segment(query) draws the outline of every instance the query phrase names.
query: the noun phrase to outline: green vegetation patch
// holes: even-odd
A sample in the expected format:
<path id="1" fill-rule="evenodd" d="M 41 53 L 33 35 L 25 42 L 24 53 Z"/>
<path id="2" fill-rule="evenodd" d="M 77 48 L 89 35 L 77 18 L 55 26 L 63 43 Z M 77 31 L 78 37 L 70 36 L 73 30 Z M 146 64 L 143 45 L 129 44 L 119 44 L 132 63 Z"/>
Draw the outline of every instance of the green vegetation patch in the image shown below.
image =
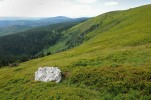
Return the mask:
<path id="1" fill-rule="evenodd" d="M 141 98 L 141 96 L 145 96 L 150 97 L 151 91 L 151 71 L 146 68 L 140 68 L 124 67 L 120 67 L 114 68 L 110 67 L 96 68 L 88 67 L 90 68 L 81 68 L 77 69 L 72 72 L 69 81 L 70 79 L 70 84 L 74 84 L 79 87 L 86 87 L 90 89 L 99 91 L 102 93 L 106 92 L 110 94 L 112 97 L 112 95 L 115 97 L 120 94 L 127 94 L 129 97 L 129 95 L 131 92 L 132 91 L 137 91 L 137 93 L 142 94 L 138 97 Z"/>

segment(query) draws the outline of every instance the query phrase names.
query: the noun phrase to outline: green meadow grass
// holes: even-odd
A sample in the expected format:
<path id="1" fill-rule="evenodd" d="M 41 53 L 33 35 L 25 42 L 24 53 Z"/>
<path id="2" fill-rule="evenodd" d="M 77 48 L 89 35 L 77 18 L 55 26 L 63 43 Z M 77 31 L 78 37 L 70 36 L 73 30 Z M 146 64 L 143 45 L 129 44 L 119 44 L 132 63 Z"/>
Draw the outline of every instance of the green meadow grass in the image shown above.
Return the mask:
<path id="1" fill-rule="evenodd" d="M 63 33 L 68 35 L 69 37 L 71 33 L 77 32 L 81 33 L 89 28 L 94 25 L 99 25 L 99 27 L 85 35 L 83 43 L 69 50 L 41 58 L 36 59 L 22 63 L 16 67 L 6 67 L 0 68 L 0 100 L 14 100 L 18 99 L 29 100 L 69 100 L 151 100 L 151 27 L 151 15 L 150 8 L 151 10 L 151 5 L 147 5 L 140 7 L 124 11 L 109 12 L 91 19 L 74 27 Z M 63 73 L 68 73 L 68 75 L 64 76 L 62 81 L 58 84 L 51 82 L 46 83 L 34 81 L 34 73 L 40 66 L 56 66 L 60 68 Z M 55 49 L 59 48 L 63 48 L 65 41 L 57 43 L 60 45 L 54 45 Z"/>

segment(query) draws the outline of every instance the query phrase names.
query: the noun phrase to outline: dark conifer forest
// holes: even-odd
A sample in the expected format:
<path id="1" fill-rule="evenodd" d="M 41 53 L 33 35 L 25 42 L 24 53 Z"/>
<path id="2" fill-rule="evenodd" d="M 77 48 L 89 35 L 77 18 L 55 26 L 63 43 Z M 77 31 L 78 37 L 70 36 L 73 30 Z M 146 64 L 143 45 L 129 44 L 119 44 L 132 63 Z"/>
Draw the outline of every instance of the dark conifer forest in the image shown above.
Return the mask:
<path id="1" fill-rule="evenodd" d="M 43 50 L 48 48 L 49 47 L 54 45 L 59 40 L 63 37 L 63 32 L 75 25 L 76 25 L 81 22 L 85 21 L 87 19 L 83 19 L 75 21 L 69 22 L 71 21 L 67 22 L 61 23 L 44 26 L 32 29 L 26 31 L 13 34 L 9 35 L 3 36 L 0 37 L 0 66 L 7 66 L 10 64 L 23 62 L 28 60 L 31 59 L 45 56 L 46 55 L 50 55 L 51 53 L 51 51 L 46 54 L 43 53 Z M 55 51 L 58 52 L 60 51 Z"/>

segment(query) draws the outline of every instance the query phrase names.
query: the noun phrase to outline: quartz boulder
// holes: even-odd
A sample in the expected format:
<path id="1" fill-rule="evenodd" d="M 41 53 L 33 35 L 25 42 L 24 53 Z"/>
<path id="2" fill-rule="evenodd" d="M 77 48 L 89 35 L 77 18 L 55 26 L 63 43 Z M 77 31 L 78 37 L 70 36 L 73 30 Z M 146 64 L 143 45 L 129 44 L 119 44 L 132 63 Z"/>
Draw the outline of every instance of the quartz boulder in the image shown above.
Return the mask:
<path id="1" fill-rule="evenodd" d="M 45 82 L 54 81 L 57 83 L 59 83 L 61 81 L 62 77 L 60 69 L 57 67 L 46 67 L 48 66 L 42 68 L 41 66 L 38 70 L 38 71 L 35 72 L 35 81 L 41 81 Z"/>

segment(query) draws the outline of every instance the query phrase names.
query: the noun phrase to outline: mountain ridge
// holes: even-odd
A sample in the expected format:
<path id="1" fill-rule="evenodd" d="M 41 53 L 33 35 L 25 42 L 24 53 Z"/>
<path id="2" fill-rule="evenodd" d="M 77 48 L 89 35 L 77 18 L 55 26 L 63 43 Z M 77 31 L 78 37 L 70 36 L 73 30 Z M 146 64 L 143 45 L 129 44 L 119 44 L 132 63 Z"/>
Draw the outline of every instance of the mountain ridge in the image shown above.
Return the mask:
<path id="1" fill-rule="evenodd" d="M 62 16 L 56 16 L 58 17 L 44 18 L 20 18 L 16 17 L 10 18 L 12 17 L 4 18 L 0 18 L 0 36 L 2 36 L 12 34 L 19 32 L 25 31 L 30 29 L 38 27 L 43 26 L 54 24 L 66 22 L 74 22 L 82 20 L 86 20 L 89 19 L 85 17 L 77 18 L 70 18 Z M 14 29 L 10 28 L 12 27 L 16 27 Z"/>

